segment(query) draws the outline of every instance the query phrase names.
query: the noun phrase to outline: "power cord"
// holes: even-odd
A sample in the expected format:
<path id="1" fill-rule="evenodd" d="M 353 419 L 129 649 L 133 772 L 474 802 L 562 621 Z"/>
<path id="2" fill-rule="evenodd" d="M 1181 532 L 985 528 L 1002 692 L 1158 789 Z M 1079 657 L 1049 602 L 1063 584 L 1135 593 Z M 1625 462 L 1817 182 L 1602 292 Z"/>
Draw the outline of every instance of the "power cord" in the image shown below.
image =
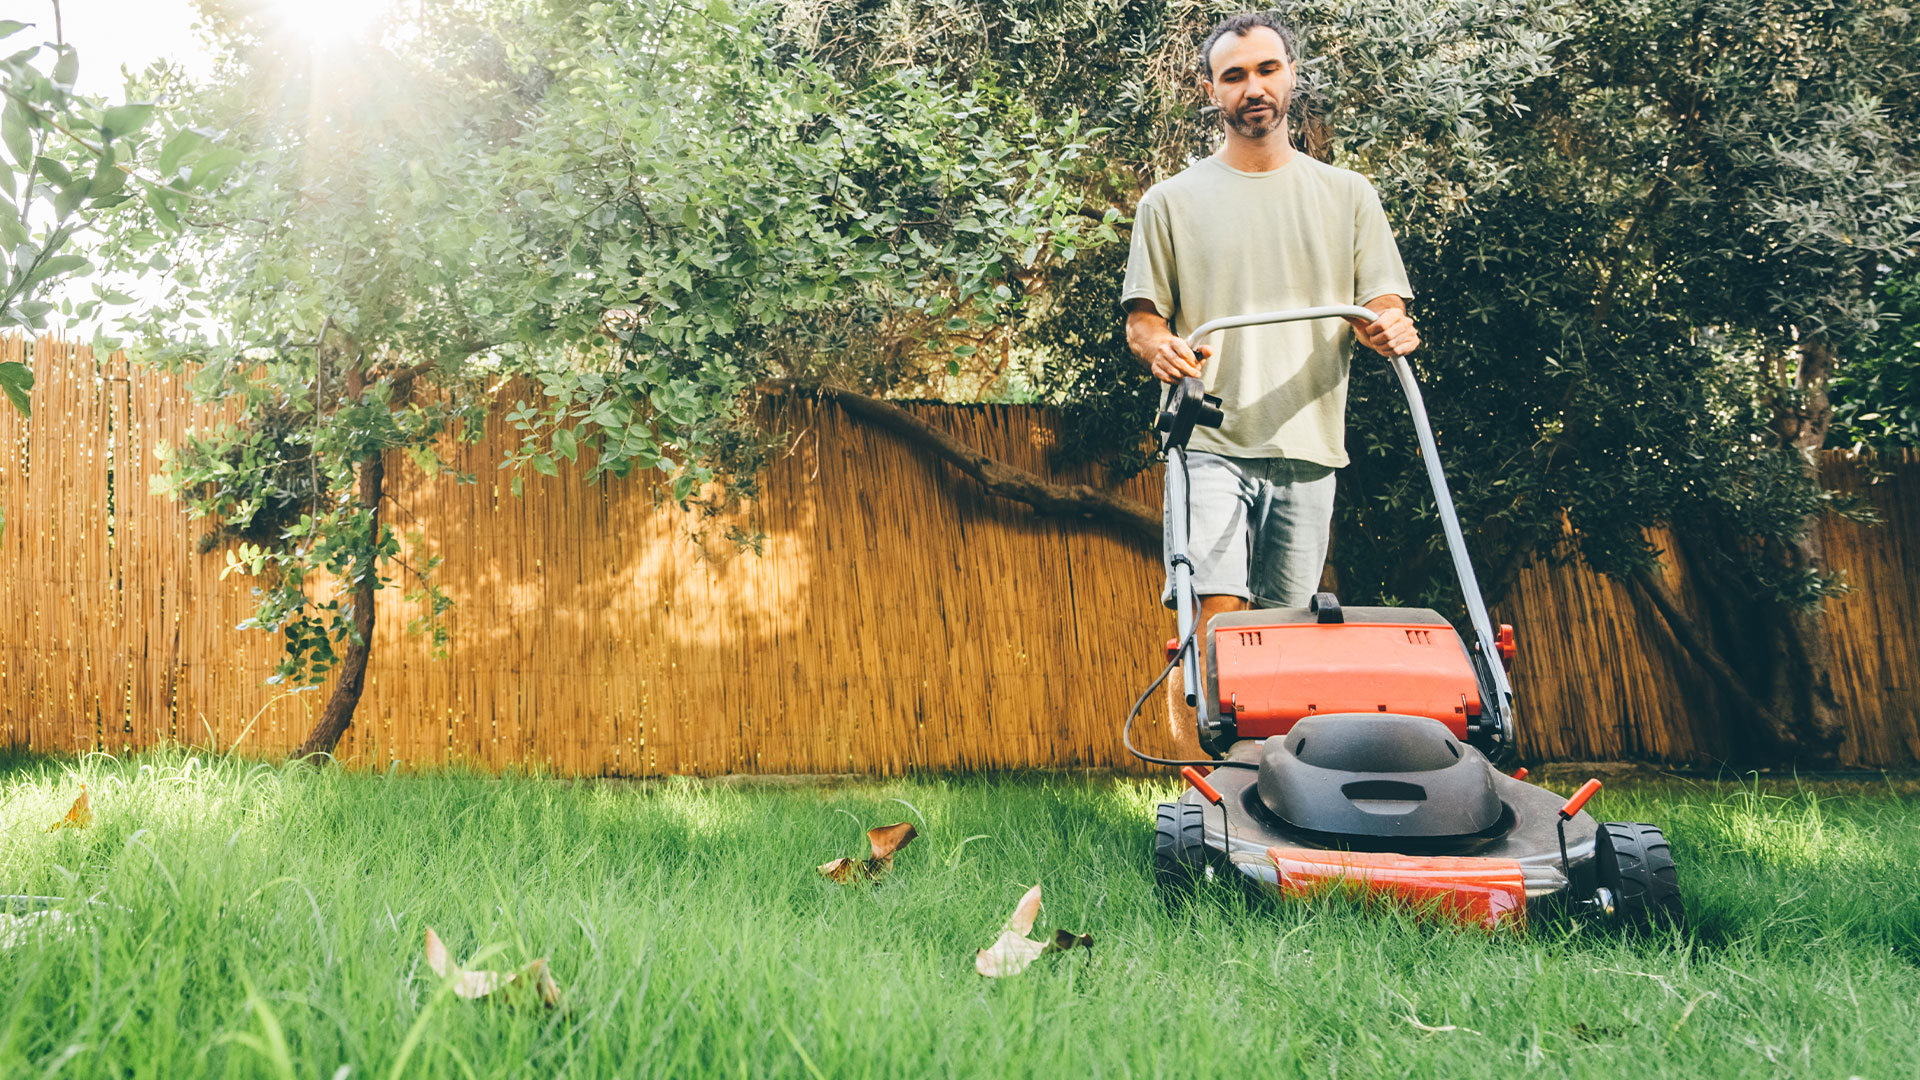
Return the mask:
<path id="1" fill-rule="evenodd" d="M 1131 742 L 1131 728 L 1149 698 L 1163 684 L 1193 646 L 1194 630 L 1190 632 L 1159 675 L 1136 700 L 1123 726 L 1123 746 L 1136 758 L 1149 763 L 1177 768 L 1187 766 L 1215 768 L 1222 767 L 1237 767 L 1257 770 L 1260 766 L 1255 762 L 1211 759 L 1191 760 L 1168 759 L 1147 754 L 1137 749 Z"/>

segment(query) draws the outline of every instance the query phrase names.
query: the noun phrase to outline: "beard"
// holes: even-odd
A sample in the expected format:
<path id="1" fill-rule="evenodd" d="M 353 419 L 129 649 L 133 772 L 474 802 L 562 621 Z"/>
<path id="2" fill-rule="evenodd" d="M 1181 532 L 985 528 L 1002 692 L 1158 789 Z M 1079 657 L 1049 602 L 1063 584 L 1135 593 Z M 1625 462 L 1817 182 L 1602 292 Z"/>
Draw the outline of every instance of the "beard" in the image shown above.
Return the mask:
<path id="1" fill-rule="evenodd" d="M 1223 114 L 1225 121 L 1232 130 L 1245 138 L 1254 139 L 1264 138 L 1278 127 L 1286 117 L 1290 103 L 1291 94 L 1286 94 L 1280 102 L 1263 96 L 1250 97 L 1242 101 L 1234 112 Z M 1263 112 L 1252 118 L 1247 114 L 1264 105 L 1269 111 Z"/>

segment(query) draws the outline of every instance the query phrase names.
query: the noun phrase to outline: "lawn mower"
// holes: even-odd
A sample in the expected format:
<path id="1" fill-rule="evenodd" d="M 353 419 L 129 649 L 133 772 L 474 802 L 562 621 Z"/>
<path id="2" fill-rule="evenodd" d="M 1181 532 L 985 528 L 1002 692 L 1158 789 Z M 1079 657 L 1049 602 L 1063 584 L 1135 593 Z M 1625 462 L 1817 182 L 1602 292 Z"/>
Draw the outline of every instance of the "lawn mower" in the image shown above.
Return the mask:
<path id="1" fill-rule="evenodd" d="M 1569 799 L 1525 781 L 1525 768 L 1509 773 L 1515 740 L 1512 691 L 1505 666 L 1515 654 L 1511 626 L 1492 626 L 1472 568 L 1416 380 L 1405 357 L 1391 359 L 1406 397 L 1472 630 L 1466 640 L 1443 615 L 1426 608 L 1343 606 L 1332 593 L 1317 593 L 1305 608 L 1278 607 L 1221 614 L 1197 628 L 1198 606 L 1188 554 L 1186 447 L 1194 427 L 1222 424 L 1221 403 L 1191 376 L 1171 386 L 1157 422 L 1171 512 L 1166 537 L 1179 637 L 1167 643 L 1167 665 L 1134 705 L 1121 731 L 1128 750 L 1147 762 L 1181 768 L 1190 786 L 1177 802 L 1159 804 L 1153 850 L 1156 877 L 1164 884 L 1190 883 L 1227 869 L 1295 897 L 1335 888 L 1404 901 L 1464 924 L 1524 925 L 1530 913 L 1577 912 L 1636 925 L 1676 920 L 1682 909 L 1670 848 L 1660 828 L 1640 822 L 1597 822 L 1583 808 L 1601 784 L 1590 779 Z M 1207 759 L 1186 761 L 1150 756 L 1134 748 L 1130 730 L 1146 702 L 1178 666 Z M 1216 319 L 1201 326 L 1188 338 L 1194 347 L 1215 330 L 1331 317 L 1375 318 L 1366 307 L 1336 305 Z"/>

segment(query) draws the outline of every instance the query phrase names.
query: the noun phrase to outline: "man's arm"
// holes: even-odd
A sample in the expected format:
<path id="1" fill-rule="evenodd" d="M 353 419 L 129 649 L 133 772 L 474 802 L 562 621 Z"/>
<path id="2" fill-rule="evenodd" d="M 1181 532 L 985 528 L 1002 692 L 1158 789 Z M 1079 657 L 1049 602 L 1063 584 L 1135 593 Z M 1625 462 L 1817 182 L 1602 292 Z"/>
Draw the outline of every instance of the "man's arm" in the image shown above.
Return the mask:
<path id="1" fill-rule="evenodd" d="M 1398 295 L 1386 294 L 1374 298 L 1363 305 L 1378 314 L 1372 322 L 1363 324 L 1357 319 L 1349 318 L 1358 339 L 1363 345 L 1384 356 L 1391 357 L 1408 355 L 1418 347 L 1420 340 L 1413 323 L 1407 313 L 1404 299 Z M 1131 315 L 1129 329 L 1129 343 L 1132 344 Z"/>
<path id="2" fill-rule="evenodd" d="M 1126 340 L 1130 348 L 1155 377 L 1163 382 L 1173 383 L 1184 377 L 1201 377 L 1201 363 L 1213 354 L 1210 346 L 1201 346 L 1197 354 L 1185 339 L 1174 333 L 1151 301 L 1137 298 L 1127 302 Z"/>

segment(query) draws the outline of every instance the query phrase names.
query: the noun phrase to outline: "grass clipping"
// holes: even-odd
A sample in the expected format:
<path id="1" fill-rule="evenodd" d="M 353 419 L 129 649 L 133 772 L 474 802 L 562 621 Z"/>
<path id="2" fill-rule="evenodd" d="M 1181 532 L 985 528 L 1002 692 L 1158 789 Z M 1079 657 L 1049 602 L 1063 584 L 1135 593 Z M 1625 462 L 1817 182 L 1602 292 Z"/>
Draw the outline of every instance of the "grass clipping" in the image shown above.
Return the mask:
<path id="1" fill-rule="evenodd" d="M 1028 936 L 1039 914 L 1042 892 L 1040 885 L 1035 885 L 1022 897 L 1004 926 L 998 938 L 990 947 L 977 951 L 975 970 L 982 976 L 994 978 L 1019 974 L 1042 955 L 1080 948 L 1092 949 L 1092 936 L 1058 929 L 1048 939 L 1033 939 Z"/>

